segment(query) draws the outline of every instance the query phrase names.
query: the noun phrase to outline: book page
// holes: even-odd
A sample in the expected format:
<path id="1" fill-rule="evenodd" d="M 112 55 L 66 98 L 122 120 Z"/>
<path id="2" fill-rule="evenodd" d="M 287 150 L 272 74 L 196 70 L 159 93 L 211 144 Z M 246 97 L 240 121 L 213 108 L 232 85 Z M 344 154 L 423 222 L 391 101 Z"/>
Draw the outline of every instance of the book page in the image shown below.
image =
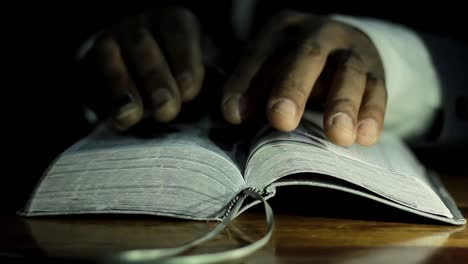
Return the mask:
<path id="1" fill-rule="evenodd" d="M 371 147 L 367 147 L 355 144 L 347 148 L 335 145 L 326 139 L 321 121 L 322 115 L 315 112 L 306 112 L 301 125 L 296 132 L 314 140 L 319 140 L 324 147 L 338 154 L 366 164 L 370 166 L 375 166 L 383 169 L 402 174 L 410 174 L 425 182 L 426 180 L 424 169 L 415 157 L 399 138 L 390 133 L 383 133 L 379 139 L 379 143 Z"/>
<path id="2" fill-rule="evenodd" d="M 233 149 L 222 149 L 220 144 L 213 141 L 208 135 L 212 127 L 207 119 L 195 125 L 180 124 L 164 128 L 166 133 L 159 131 L 155 134 L 140 136 L 118 134 L 102 126 L 88 137 L 72 147 L 57 159 L 47 172 L 36 189 L 27 209 L 29 215 L 90 213 L 135 213 L 154 214 L 199 219 L 216 218 L 221 211 L 239 191 L 245 188 L 245 183 L 238 167 L 233 160 Z"/>
<path id="3" fill-rule="evenodd" d="M 326 139 L 317 120 L 309 119 L 301 124 L 297 130 L 287 133 L 271 130 L 258 140 L 249 157 L 245 178 L 249 186 L 262 189 L 280 178 L 297 173 L 305 172 L 318 173 L 338 178 L 365 188 L 377 194 L 418 210 L 450 217 L 451 213 L 428 182 L 424 169 L 412 154 L 399 139 L 390 134 L 383 133 L 378 144 L 371 147 L 363 147 L 356 145 L 346 148 L 334 145 Z"/>

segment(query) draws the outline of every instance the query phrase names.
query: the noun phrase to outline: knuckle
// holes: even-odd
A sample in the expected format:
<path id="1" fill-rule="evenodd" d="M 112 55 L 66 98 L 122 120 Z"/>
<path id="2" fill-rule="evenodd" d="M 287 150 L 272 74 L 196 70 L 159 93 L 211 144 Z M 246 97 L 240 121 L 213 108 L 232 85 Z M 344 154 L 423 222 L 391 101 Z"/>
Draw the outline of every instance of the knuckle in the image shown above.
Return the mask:
<path id="1" fill-rule="evenodd" d="M 382 88 L 386 91 L 385 84 L 384 76 L 380 75 L 382 74 L 371 73 L 373 72 L 368 72 L 367 75 L 367 80 L 369 89 L 373 89 Z"/>
<path id="2" fill-rule="evenodd" d="M 315 38 L 306 38 L 301 44 L 301 50 L 308 56 L 320 56 L 323 52 L 323 50 L 321 46 L 316 40 Z"/>
<path id="3" fill-rule="evenodd" d="M 305 22 L 301 25 L 304 32 L 306 32 L 310 35 L 314 35 L 318 38 L 326 38 L 330 36 L 332 36 L 336 33 L 334 30 L 332 22 L 325 17 L 324 16 L 314 15 L 308 15 Z"/>
<path id="4" fill-rule="evenodd" d="M 381 76 L 372 73 L 368 73 L 367 76 L 367 82 L 366 86 L 367 94 L 372 94 L 372 97 L 375 98 L 378 96 L 377 98 L 382 101 L 384 105 L 386 105 L 388 98 L 388 96 L 384 78 Z M 367 96 L 367 100 L 370 100 L 369 96 Z"/>
<path id="5" fill-rule="evenodd" d="M 285 95 L 285 96 L 293 99 L 296 101 L 300 100 L 305 101 L 306 98 L 307 100 L 308 95 L 307 91 L 303 89 L 303 83 L 300 81 L 296 80 L 293 78 L 289 78 L 284 81 L 280 87 L 280 93 Z"/>
<path id="6" fill-rule="evenodd" d="M 329 110 L 330 108 L 332 112 L 345 112 L 349 114 L 350 116 L 354 116 L 358 111 L 358 107 L 352 99 L 348 98 L 337 98 L 328 102 Z"/>
<path id="7" fill-rule="evenodd" d="M 366 74 L 367 72 L 367 68 L 365 64 L 363 59 L 360 56 L 353 52 L 348 52 L 347 54 L 343 56 L 341 63 L 339 65 L 342 71 L 349 71 L 354 72 L 358 74 Z"/>
<path id="8" fill-rule="evenodd" d="M 120 71 L 114 70 L 115 71 L 110 71 L 106 74 L 105 74 L 107 78 L 106 78 L 109 88 L 116 91 L 122 91 L 126 90 L 130 88 L 131 90 L 134 86 L 134 84 L 126 73 Z"/>
<path id="9" fill-rule="evenodd" d="M 142 70 L 141 77 L 146 84 L 151 84 L 149 83 L 155 82 L 161 85 L 163 85 L 167 83 L 167 79 L 169 79 L 163 74 L 159 68 L 155 66 L 151 66 L 146 69 Z"/>
<path id="10" fill-rule="evenodd" d="M 333 36 L 336 37 L 338 36 L 343 37 L 347 36 L 346 31 L 347 33 L 347 29 L 344 24 L 337 22 L 329 20 L 324 21 L 323 19 L 321 29 L 320 31 L 323 36 L 326 37 L 332 38 Z"/>
<path id="11" fill-rule="evenodd" d="M 376 117 L 382 118 L 385 114 L 385 107 L 386 106 L 373 103 L 366 103 L 360 107 L 362 107 L 361 113 L 362 112 L 363 114 L 370 115 Z"/>
<path id="12" fill-rule="evenodd" d="M 156 89 L 159 87 L 166 87 L 173 90 L 177 88 L 177 86 L 176 82 L 170 74 L 166 71 L 156 66 L 151 66 L 146 69 L 142 70 L 141 77 L 141 78 L 147 89 L 152 90 Z"/>

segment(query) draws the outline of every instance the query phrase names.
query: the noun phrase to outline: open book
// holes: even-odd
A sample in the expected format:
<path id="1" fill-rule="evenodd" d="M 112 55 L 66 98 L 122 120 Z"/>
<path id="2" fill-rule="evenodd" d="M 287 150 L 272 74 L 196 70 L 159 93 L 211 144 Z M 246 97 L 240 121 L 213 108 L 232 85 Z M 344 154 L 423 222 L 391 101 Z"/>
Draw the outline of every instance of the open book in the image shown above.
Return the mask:
<path id="1" fill-rule="evenodd" d="M 277 131 L 267 127 L 259 130 L 252 136 L 238 135 L 229 127 L 223 127 L 207 118 L 193 123 L 181 123 L 172 125 L 164 130 L 144 135 L 124 135 L 115 133 L 101 126 L 86 138 L 78 142 L 57 158 L 40 181 L 22 213 L 27 216 L 70 214 L 116 213 L 137 214 L 150 214 L 196 220 L 222 220 L 228 215 L 246 190 L 260 198 L 245 204 L 235 210 L 237 215 L 256 203 L 274 197 L 278 187 L 290 185 L 307 185 L 328 188 L 355 194 L 422 216 L 446 223 L 461 225 L 466 222 L 451 198 L 437 178 L 426 170 L 401 140 L 391 134 L 383 133 L 377 145 L 370 147 L 353 146 L 346 148 L 337 146 L 326 140 L 322 127 L 322 115 L 312 112 L 306 112 L 300 125 L 295 131 L 287 133 Z"/>
<path id="2" fill-rule="evenodd" d="M 267 127 L 259 131 L 251 138 L 234 139 L 229 130 L 205 118 L 193 123 L 176 124 L 150 135 L 136 136 L 117 134 L 103 126 L 71 147 L 55 160 L 38 184 L 23 212 L 27 216 L 67 214 L 112 213 L 149 214 L 197 220 L 221 220 L 230 203 L 239 193 L 248 188 L 255 190 L 267 199 L 273 197 L 278 187 L 289 185 L 306 185 L 323 187 L 352 193 L 429 218 L 452 224 L 464 224 L 465 220 L 444 188 L 434 175 L 428 173 L 403 143 L 391 134 L 383 133 L 377 145 L 370 147 L 362 147 L 356 144 L 348 148 L 340 147 L 327 141 L 321 127 L 321 115 L 313 112 L 306 112 L 300 125 L 295 131 L 287 133 L 276 131 Z M 241 211 L 259 202 L 255 201 L 243 207 Z"/>

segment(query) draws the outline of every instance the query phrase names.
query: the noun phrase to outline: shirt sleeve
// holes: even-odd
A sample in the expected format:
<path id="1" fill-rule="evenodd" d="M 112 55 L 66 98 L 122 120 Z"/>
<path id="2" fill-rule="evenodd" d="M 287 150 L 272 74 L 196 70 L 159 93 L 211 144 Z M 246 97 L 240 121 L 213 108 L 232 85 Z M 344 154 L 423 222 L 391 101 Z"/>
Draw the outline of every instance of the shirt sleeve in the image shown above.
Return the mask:
<path id="1" fill-rule="evenodd" d="M 435 68 L 431 60 L 429 52 L 423 41 L 416 33 L 405 27 L 385 21 L 369 18 L 364 18 L 341 15 L 331 15 L 332 19 L 354 26 L 366 34 L 373 42 L 377 49 L 383 62 L 388 98 L 384 129 L 389 130 L 408 140 L 417 140 L 427 133 L 431 126 L 437 111 L 442 106 L 440 81 Z"/>
<path id="2" fill-rule="evenodd" d="M 378 51 L 384 64 L 388 101 L 385 124 L 385 129 L 392 131 L 416 146 L 430 146 L 440 147 L 455 146 L 468 143 L 468 89 L 466 85 L 468 81 L 468 48 L 455 40 L 443 36 L 439 36 L 425 32 L 417 32 L 401 25 L 371 18 L 349 16 L 337 14 L 331 16 L 332 19 L 351 25 L 362 31 L 372 40 Z"/>

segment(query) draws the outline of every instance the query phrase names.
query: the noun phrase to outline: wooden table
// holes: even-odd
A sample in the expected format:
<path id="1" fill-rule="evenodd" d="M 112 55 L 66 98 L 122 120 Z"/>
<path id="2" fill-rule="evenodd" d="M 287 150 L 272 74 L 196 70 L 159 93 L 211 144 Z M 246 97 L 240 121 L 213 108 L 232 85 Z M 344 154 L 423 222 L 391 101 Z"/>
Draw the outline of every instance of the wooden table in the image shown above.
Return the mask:
<path id="1" fill-rule="evenodd" d="M 276 226 L 274 235 L 269 244 L 242 263 L 439 263 L 468 263 L 468 230 L 465 226 L 459 227 L 440 224 L 409 215 L 353 196 L 307 188 L 299 190 L 284 190 L 282 198 L 275 201 L 288 201 L 281 204 L 271 200 L 275 212 Z M 30 219 L 13 216 L 0 217 L 0 256 L 7 260 L 20 262 L 35 257 L 79 257 L 96 256 L 127 249 L 174 246 L 194 238 L 215 227 L 215 223 L 183 221 L 165 218 L 142 216 L 114 216 L 47 217 Z M 220 251 L 237 247 L 262 236 L 266 228 L 261 209 L 253 209 L 238 218 L 220 235 L 192 253 Z M 441 178 L 456 201 L 464 216 L 468 218 L 468 177 L 449 176 Z"/>

